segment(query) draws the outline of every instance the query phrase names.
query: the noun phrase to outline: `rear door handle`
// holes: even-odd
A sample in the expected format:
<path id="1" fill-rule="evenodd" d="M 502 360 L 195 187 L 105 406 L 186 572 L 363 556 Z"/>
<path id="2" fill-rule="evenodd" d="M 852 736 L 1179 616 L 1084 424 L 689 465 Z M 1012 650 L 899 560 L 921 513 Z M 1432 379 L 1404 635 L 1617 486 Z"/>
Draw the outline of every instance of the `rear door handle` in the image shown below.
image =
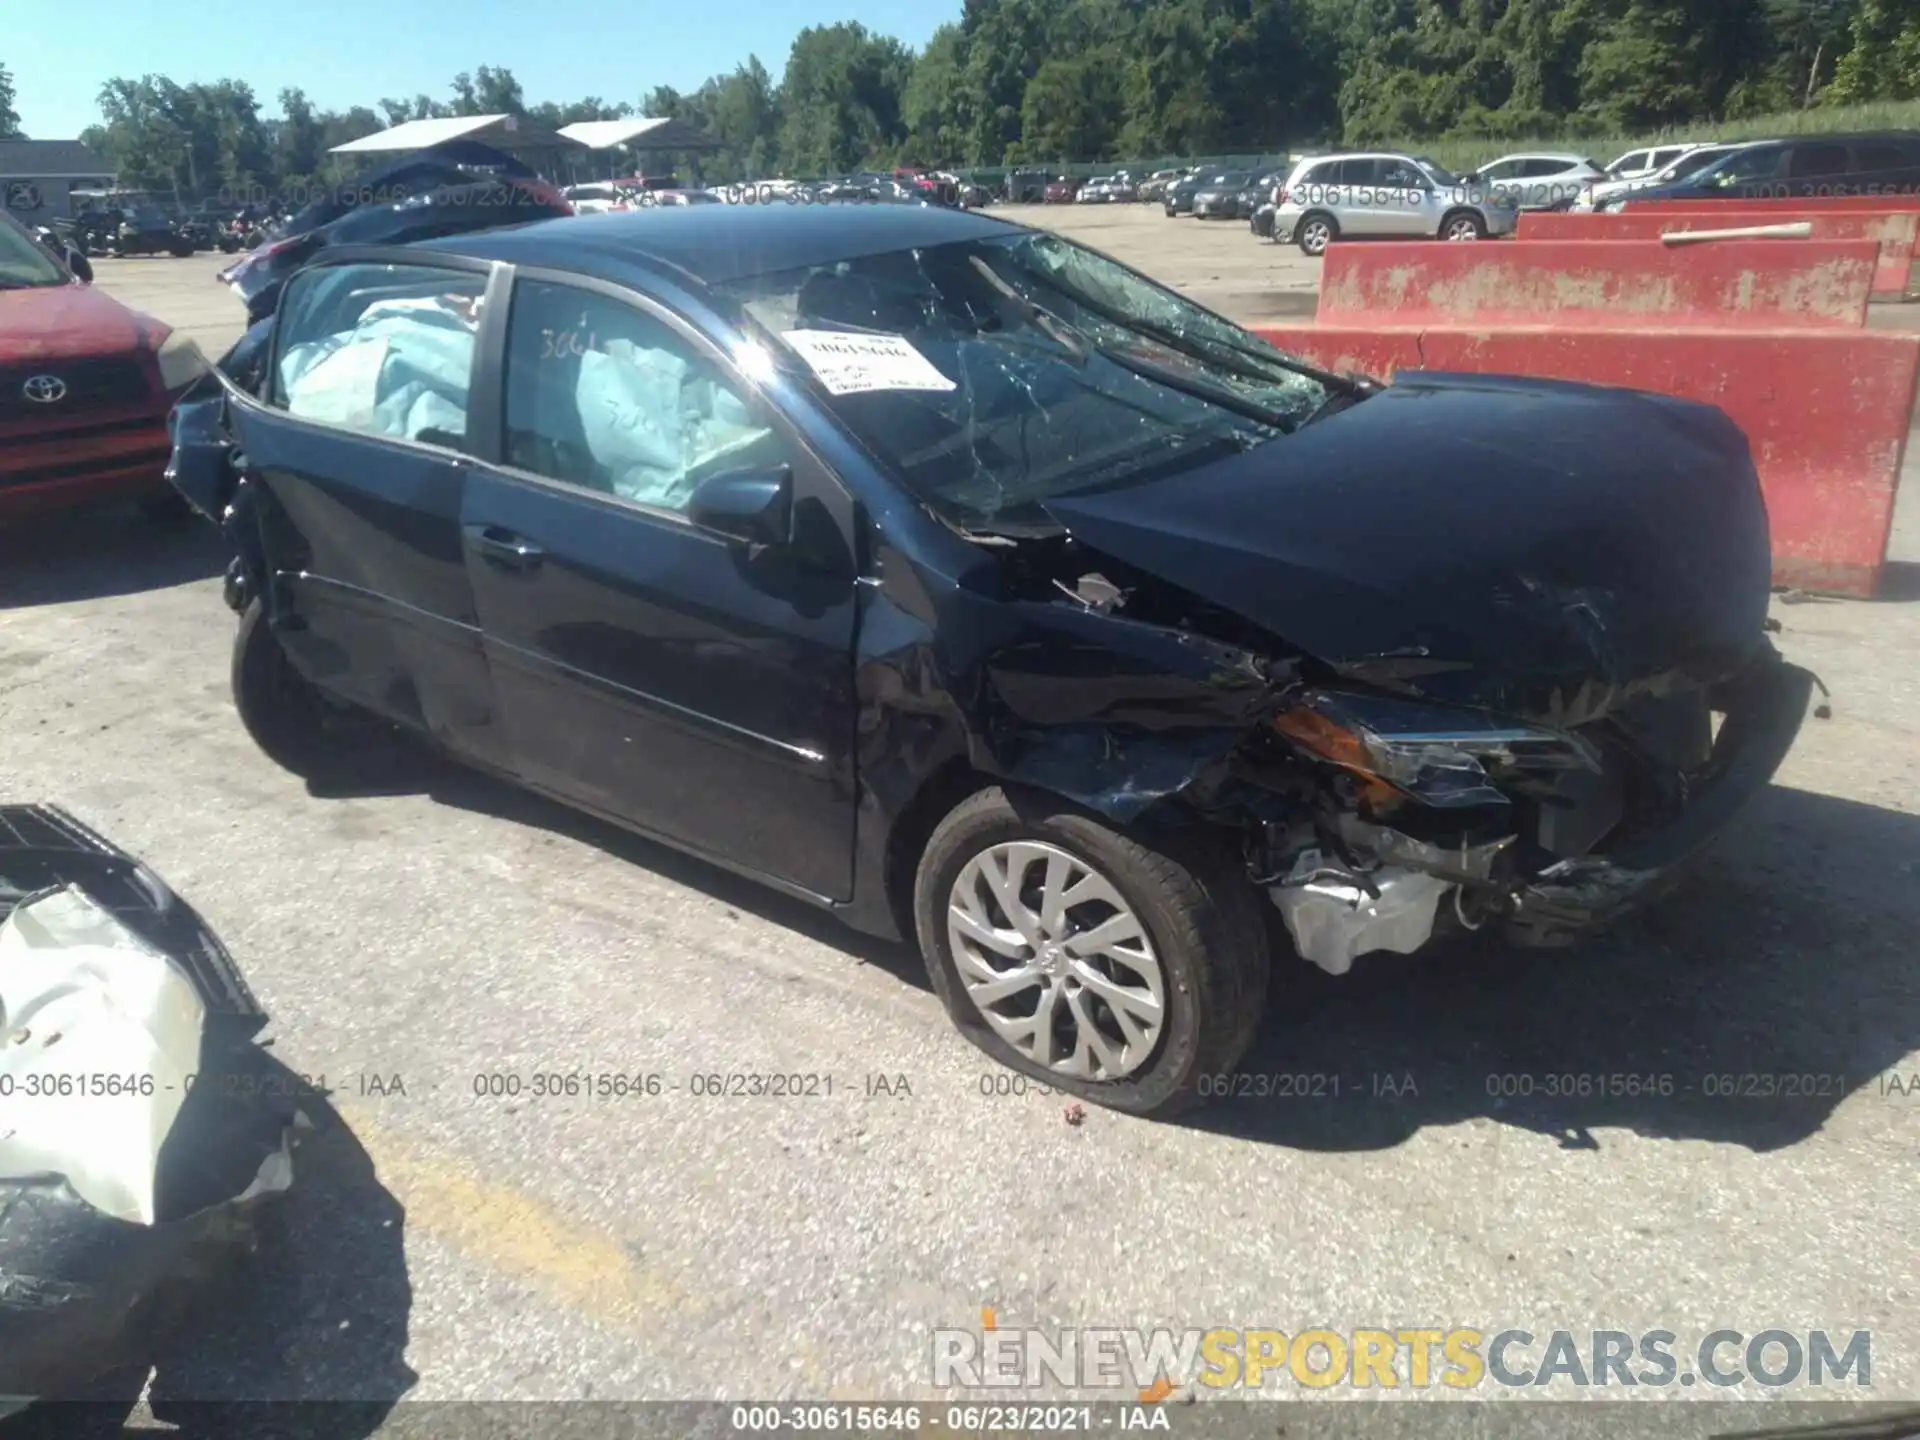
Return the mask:
<path id="1" fill-rule="evenodd" d="M 470 544 L 491 562 L 515 570 L 529 570 L 539 567 L 546 553 L 543 548 L 519 535 L 496 526 L 469 525 L 464 528 Z"/>

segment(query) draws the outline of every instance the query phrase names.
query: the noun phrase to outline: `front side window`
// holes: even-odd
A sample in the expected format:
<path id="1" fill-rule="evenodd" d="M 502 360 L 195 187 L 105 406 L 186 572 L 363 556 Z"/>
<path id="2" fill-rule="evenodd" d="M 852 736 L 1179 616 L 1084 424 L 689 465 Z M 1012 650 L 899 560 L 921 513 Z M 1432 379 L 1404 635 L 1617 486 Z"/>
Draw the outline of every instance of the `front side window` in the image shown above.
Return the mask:
<path id="1" fill-rule="evenodd" d="M 278 313 L 279 349 L 269 400 L 292 415 L 373 435 L 464 449 L 467 443 L 471 378 L 485 276 L 412 265 L 348 264 L 306 271 L 291 281 Z"/>
<path id="2" fill-rule="evenodd" d="M 1911 163 L 1906 152 L 1896 145 L 1881 143 L 1856 145 L 1853 151 L 1853 169 L 1868 174 L 1905 168 Z"/>
<path id="3" fill-rule="evenodd" d="M 1700 176 L 1702 182 L 1720 188 L 1731 188 L 1747 183 L 1772 179 L 1778 174 L 1785 151 L 1780 147 L 1763 147 L 1732 154 Z"/>
<path id="4" fill-rule="evenodd" d="M 791 461 L 785 442 L 755 412 L 732 377 L 667 323 L 618 299 L 564 285 L 524 280 L 516 283 L 509 320 L 505 402 L 507 464 L 534 474 L 661 509 L 682 511 L 704 479 L 734 469 L 768 469 Z"/>
<path id="5" fill-rule="evenodd" d="M 1046 523 L 1038 506 L 1048 498 L 1181 470 L 1288 435 L 1321 407 L 1331 392 L 1310 370 L 1230 323 L 1098 254 L 1051 235 L 1026 233 L 864 257 L 738 281 L 725 288 L 740 305 L 742 329 L 767 336 L 765 358 L 801 376 L 838 420 L 910 490 L 962 525 Z"/>

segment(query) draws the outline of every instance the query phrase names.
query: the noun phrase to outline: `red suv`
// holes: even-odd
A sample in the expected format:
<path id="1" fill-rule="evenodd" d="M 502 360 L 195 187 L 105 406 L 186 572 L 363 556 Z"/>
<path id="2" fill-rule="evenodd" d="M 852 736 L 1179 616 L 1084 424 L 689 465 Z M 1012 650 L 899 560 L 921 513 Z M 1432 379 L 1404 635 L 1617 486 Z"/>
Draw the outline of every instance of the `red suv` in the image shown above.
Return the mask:
<path id="1" fill-rule="evenodd" d="M 174 401 L 208 366 L 194 342 L 84 283 L 20 225 L 0 214 L 0 523 L 29 512 L 121 498 L 142 500 L 157 512 L 171 512 L 178 502 L 163 476 L 172 448 L 166 420 Z"/>

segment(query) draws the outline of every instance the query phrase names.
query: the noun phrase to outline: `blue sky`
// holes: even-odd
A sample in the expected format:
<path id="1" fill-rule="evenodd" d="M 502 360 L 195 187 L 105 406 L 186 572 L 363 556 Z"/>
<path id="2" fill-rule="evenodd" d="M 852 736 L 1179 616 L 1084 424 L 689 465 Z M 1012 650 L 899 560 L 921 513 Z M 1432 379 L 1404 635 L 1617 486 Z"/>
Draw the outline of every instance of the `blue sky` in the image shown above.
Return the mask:
<path id="1" fill-rule="evenodd" d="M 148 0 L 101 0 L 70 7 L 0 0 L 0 9 L 12 12 L 0 30 L 0 60 L 14 75 L 22 129 L 34 138 L 70 138 L 99 119 L 93 98 L 108 77 L 163 73 L 181 82 L 237 78 L 251 83 L 266 115 L 276 114 L 279 89 L 298 85 L 322 109 L 421 93 L 445 99 L 452 75 L 484 64 L 505 65 L 519 79 L 530 103 L 593 96 L 635 103 L 656 84 L 685 90 L 757 53 L 777 80 L 795 33 L 807 25 L 853 20 L 919 48 L 939 24 L 959 18 L 960 0 L 649 0 L 619 8 L 497 0 L 202 0 L 170 5 Z"/>

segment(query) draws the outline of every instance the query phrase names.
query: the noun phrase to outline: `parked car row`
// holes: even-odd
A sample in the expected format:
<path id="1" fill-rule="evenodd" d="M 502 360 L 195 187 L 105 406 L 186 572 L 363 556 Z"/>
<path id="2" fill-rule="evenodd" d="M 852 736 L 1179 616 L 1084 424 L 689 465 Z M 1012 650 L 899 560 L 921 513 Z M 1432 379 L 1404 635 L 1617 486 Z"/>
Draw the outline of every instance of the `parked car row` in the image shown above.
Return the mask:
<path id="1" fill-rule="evenodd" d="M 1283 178 L 1223 176 L 1195 191 L 1192 204 L 1197 215 L 1203 203 L 1246 215 L 1252 233 L 1275 243 L 1296 243 L 1308 256 L 1322 255 L 1329 244 L 1341 238 L 1432 238 L 1458 242 L 1510 235 L 1516 229 L 1519 204 L 1512 194 L 1473 176 L 1457 176 L 1427 157 L 1393 152 L 1358 152 L 1301 159 Z M 1240 189 L 1224 190 L 1229 182 L 1238 182 Z"/>
<path id="2" fill-rule="evenodd" d="M 1286 176 L 1232 171 L 1192 174 L 1169 182 L 1161 193 L 1165 214 L 1247 219 L 1254 235 L 1279 243 L 1295 243 L 1312 256 L 1340 238 L 1427 237 L 1458 241 L 1510 235 L 1524 210 L 1608 211 L 1634 198 L 1719 199 L 1916 192 L 1920 187 L 1920 133 L 1874 133 L 1640 147 L 1603 166 L 1577 153 L 1528 152 L 1504 156 L 1464 175 L 1454 175 L 1427 157 L 1393 152 L 1361 152 L 1313 157 L 1298 162 Z"/>
<path id="3" fill-rule="evenodd" d="M 1576 153 L 1528 153 L 1505 156 L 1474 171 L 1472 178 L 1511 195 L 1521 209 L 1603 211 L 1620 207 L 1631 197 L 1701 199 L 1912 192 L 1920 182 L 1920 136 L 1910 132 L 1869 132 L 1714 142 L 1685 142 L 1631 149 L 1604 166 Z"/>
<path id="4" fill-rule="evenodd" d="M 1708 200 L 1890 194 L 1911 194 L 1920 188 L 1920 132 L 1882 131 L 1751 140 L 1692 146 L 1658 170 L 1618 176 L 1579 195 L 1572 208 L 1603 211 L 1618 208 L 1630 198 Z"/>

